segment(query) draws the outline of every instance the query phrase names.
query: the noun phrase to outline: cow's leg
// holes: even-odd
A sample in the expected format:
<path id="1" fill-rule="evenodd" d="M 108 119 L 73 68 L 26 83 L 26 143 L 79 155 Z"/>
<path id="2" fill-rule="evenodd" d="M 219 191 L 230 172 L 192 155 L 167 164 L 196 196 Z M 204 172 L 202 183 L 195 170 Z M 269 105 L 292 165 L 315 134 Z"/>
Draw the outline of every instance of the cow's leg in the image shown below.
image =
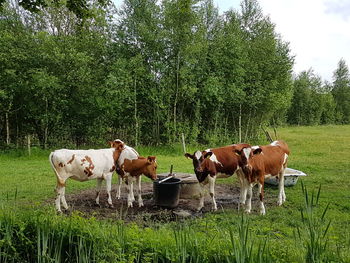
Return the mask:
<path id="1" fill-rule="evenodd" d="M 111 173 L 106 176 L 106 187 L 108 198 L 108 204 L 110 208 L 113 208 L 114 207 L 112 201 L 111 193 L 112 183 L 112 173 Z"/>
<path id="2" fill-rule="evenodd" d="M 61 206 L 61 201 L 65 200 L 64 209 L 66 205 L 67 209 L 68 207 L 68 206 L 66 202 L 64 197 L 65 191 L 65 181 L 61 180 L 63 179 L 58 179 L 57 181 L 57 185 L 55 191 L 56 189 L 56 195 L 55 204 L 57 212 L 58 212 L 62 213 Z M 63 197 L 64 199 L 61 198 Z"/>
<path id="3" fill-rule="evenodd" d="M 205 189 L 205 184 L 202 182 L 203 183 L 199 183 L 200 189 L 200 194 L 199 194 L 200 196 L 199 201 L 200 199 L 199 203 L 199 207 L 198 205 L 197 211 L 200 211 L 204 206 Z"/>
<path id="4" fill-rule="evenodd" d="M 138 197 L 138 201 L 139 207 L 140 207 L 144 206 L 141 193 L 141 175 L 139 175 L 139 177 L 138 175 L 136 179 L 138 190 L 137 188 Z"/>
<path id="5" fill-rule="evenodd" d="M 101 189 L 102 183 L 103 178 L 97 178 L 96 194 L 96 198 L 95 200 L 97 205 L 100 206 L 100 202 L 99 201 Z"/>
<path id="6" fill-rule="evenodd" d="M 62 190 L 61 201 L 64 208 L 64 209 L 68 210 L 68 205 L 65 198 L 65 185 Z"/>
<path id="7" fill-rule="evenodd" d="M 286 198 L 284 191 L 284 172 L 282 171 L 279 175 L 279 191 L 278 200 L 277 204 L 280 206 L 282 205 Z"/>
<path id="8" fill-rule="evenodd" d="M 245 186 L 244 181 L 244 174 L 240 171 L 238 169 L 237 174 L 237 175 L 239 182 L 240 194 L 238 206 L 238 211 L 241 207 L 241 206 L 243 207 L 245 202 L 244 187 Z"/>
<path id="9" fill-rule="evenodd" d="M 131 187 L 130 188 L 130 183 L 128 183 L 127 186 L 127 201 L 128 207 L 133 207 L 132 201 L 131 200 L 131 195 L 130 191 Z"/>
<path id="10" fill-rule="evenodd" d="M 251 211 L 251 207 L 252 193 L 252 189 L 254 185 L 253 183 L 248 183 L 247 186 L 247 191 L 246 193 L 247 197 L 245 211 L 246 213 L 250 213 Z"/>
<path id="11" fill-rule="evenodd" d="M 117 191 L 116 195 L 117 199 L 120 199 L 121 197 L 121 190 L 122 180 L 121 175 L 117 174 L 118 178 L 117 185 Z"/>
<path id="12" fill-rule="evenodd" d="M 247 191 L 248 193 L 249 183 L 246 179 L 247 178 L 242 177 L 241 179 L 241 183 L 240 200 L 239 209 L 242 208 L 242 209 L 245 208 L 246 205 Z"/>
<path id="13" fill-rule="evenodd" d="M 261 178 L 263 179 L 259 179 L 258 186 L 258 191 L 260 203 L 260 213 L 261 215 L 265 215 L 266 211 L 265 213 L 265 208 L 263 200 L 264 200 L 264 177 Z"/>
<path id="14" fill-rule="evenodd" d="M 213 205 L 213 210 L 215 211 L 217 210 L 217 206 L 215 198 L 215 182 L 216 176 L 213 177 L 209 175 L 208 177 L 209 183 L 209 193 L 212 199 Z"/>
<path id="15" fill-rule="evenodd" d="M 134 180 L 135 182 L 134 178 L 132 178 L 130 186 L 131 188 L 131 193 L 130 191 L 132 203 L 133 202 L 135 201 L 134 190 L 133 188 L 134 184 Z"/>

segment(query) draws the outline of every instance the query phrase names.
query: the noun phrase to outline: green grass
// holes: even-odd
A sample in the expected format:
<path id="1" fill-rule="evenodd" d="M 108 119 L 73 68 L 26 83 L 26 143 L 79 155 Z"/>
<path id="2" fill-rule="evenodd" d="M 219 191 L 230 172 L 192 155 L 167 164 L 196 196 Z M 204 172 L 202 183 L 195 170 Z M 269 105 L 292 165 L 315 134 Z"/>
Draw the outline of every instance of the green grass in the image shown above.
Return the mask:
<path id="1" fill-rule="evenodd" d="M 290 147 L 289 167 L 301 170 L 309 175 L 302 180 L 308 190 L 310 197 L 312 192 L 316 194 L 321 184 L 321 190 L 317 205 L 313 212 L 315 217 L 320 218 L 327 205 L 330 204 L 324 219 L 331 222 L 326 236 L 327 242 L 326 253 L 322 257 L 323 262 L 350 262 L 350 135 L 350 126 L 318 126 L 314 127 L 288 127 L 278 129 L 278 138 L 286 141 Z M 86 222 L 82 219 L 75 219 L 84 225 L 83 230 L 108 242 L 105 231 L 111 227 L 117 232 L 123 231 L 127 241 L 121 254 L 128 255 L 134 254 L 144 261 L 148 258 L 149 262 L 166 260 L 181 261 L 191 258 L 193 262 L 210 262 L 219 261 L 236 262 L 232 251 L 239 249 L 241 216 L 237 211 L 222 211 L 208 214 L 203 218 L 195 219 L 181 223 L 157 224 L 157 222 L 151 223 L 149 228 L 143 228 L 132 224 L 118 230 L 115 222 L 103 223 L 103 227 L 97 234 L 89 225 L 96 227 L 100 222 Z M 268 258 L 263 260 L 274 262 L 307 262 L 308 229 L 301 217 L 301 211 L 305 206 L 305 198 L 299 181 L 296 186 L 286 188 L 287 202 L 281 207 L 267 207 L 267 215 L 263 217 L 254 212 L 248 216 L 249 224 L 245 224 L 249 232 L 249 244 L 253 244 L 253 256 L 259 255 L 259 245 L 267 243 Z M 0 202 L 6 206 L 15 207 L 14 213 L 37 213 L 44 211 L 56 221 L 73 219 L 55 215 L 53 202 L 49 207 L 42 206 L 43 201 L 54 197 L 55 177 L 48 161 L 49 151 L 45 152 L 37 150 L 29 157 L 19 151 L 0 154 Z M 192 172 L 192 162 L 184 157 L 181 145 L 156 147 L 141 147 L 137 149 L 143 156 L 156 155 L 158 160 L 159 173 L 169 171 L 170 165 L 174 164 L 174 172 Z M 67 193 L 95 186 L 95 181 L 81 183 L 70 180 L 67 187 Z M 269 186 L 266 190 L 266 196 L 277 196 L 277 189 Z M 215 147 L 220 145 L 209 145 L 205 146 L 187 146 L 189 152 L 206 147 Z M 228 178 L 217 183 L 235 183 L 235 178 Z M 1 219 L 0 221 L 0 257 L 1 253 Z M 297 229 L 304 231 L 300 236 L 296 234 Z M 120 239 L 117 246 L 121 246 L 124 241 Z M 55 225 L 55 229 L 63 226 Z M 244 255 L 248 253 L 242 250 Z"/>

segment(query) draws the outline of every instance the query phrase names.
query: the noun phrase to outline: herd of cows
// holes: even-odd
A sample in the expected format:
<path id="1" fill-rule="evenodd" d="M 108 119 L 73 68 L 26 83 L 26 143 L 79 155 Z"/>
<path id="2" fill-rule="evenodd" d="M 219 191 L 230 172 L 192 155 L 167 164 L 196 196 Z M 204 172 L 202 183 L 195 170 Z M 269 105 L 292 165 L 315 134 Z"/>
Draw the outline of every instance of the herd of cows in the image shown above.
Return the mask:
<path id="1" fill-rule="evenodd" d="M 194 152 L 194 154 L 186 153 L 186 157 L 192 159 L 195 173 L 201 187 L 198 210 L 203 209 L 205 193 L 204 186 L 209 185 L 209 191 L 213 204 L 213 209 L 217 210 L 214 191 L 216 178 L 228 177 L 236 173 L 240 184 L 240 207 L 244 207 L 246 213 L 251 213 L 252 188 L 258 183 L 259 205 L 260 214 L 265 214 L 264 197 L 264 178 L 275 175 L 279 180 L 279 191 L 277 204 L 281 205 L 286 199 L 284 188 L 284 173 L 287 163 L 289 152 L 288 145 L 283 141 L 274 141 L 273 143 L 263 146 L 252 146 L 248 144 L 237 144 Z M 106 185 L 109 206 L 113 207 L 111 194 L 112 176 L 115 170 L 118 176 L 117 198 L 121 198 L 121 185 L 123 180 L 127 187 L 127 206 L 132 208 L 134 199 L 133 182 L 137 183 L 138 207 L 144 206 L 141 194 L 141 174 L 153 180 L 157 179 L 157 162 L 155 156 L 141 157 L 136 150 L 118 139 L 110 142 L 110 148 L 93 150 L 74 150 L 62 149 L 54 151 L 48 157 L 57 179 L 56 196 L 55 202 L 57 211 L 62 212 L 61 207 L 69 209 L 65 198 L 65 185 L 68 178 L 80 181 L 97 179 L 96 202 L 98 206 L 102 180 L 106 180 Z"/>

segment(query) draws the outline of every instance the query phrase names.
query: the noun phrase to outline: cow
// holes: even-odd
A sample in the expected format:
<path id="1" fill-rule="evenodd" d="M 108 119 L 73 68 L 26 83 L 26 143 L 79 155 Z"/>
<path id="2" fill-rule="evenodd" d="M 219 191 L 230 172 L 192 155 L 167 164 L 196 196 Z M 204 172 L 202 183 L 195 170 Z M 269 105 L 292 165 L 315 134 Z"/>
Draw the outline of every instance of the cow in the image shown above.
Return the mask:
<path id="1" fill-rule="evenodd" d="M 78 150 L 60 149 L 50 153 L 49 158 L 50 163 L 55 173 L 57 180 L 56 192 L 57 194 L 55 202 L 57 211 L 61 213 L 61 202 L 65 209 L 69 209 L 65 197 L 65 192 L 66 180 L 70 178 L 79 181 L 85 181 L 95 179 L 97 179 L 96 199 L 95 200 L 98 206 L 102 180 L 106 180 L 106 185 L 108 197 L 108 203 L 110 207 L 113 207 L 111 195 L 111 189 L 112 175 L 116 168 L 116 163 L 119 157 L 123 147 L 123 143 L 119 143 L 113 148 L 102 149 Z"/>
<path id="2" fill-rule="evenodd" d="M 246 147 L 252 147 L 248 144 L 243 143 L 241 144 L 235 144 L 218 148 L 211 149 L 207 149 L 203 151 L 197 151 L 192 154 L 186 153 L 185 156 L 186 157 L 193 160 L 194 171 L 201 187 L 200 197 L 200 201 L 197 210 L 199 211 L 203 208 L 204 204 L 204 186 L 209 183 L 209 192 L 212 199 L 213 206 L 213 210 L 217 210 L 217 205 L 215 199 L 215 190 L 214 192 L 215 182 L 216 178 L 226 178 L 232 176 L 235 172 L 239 178 L 240 186 L 242 186 L 242 175 L 239 168 L 239 157 L 235 154 L 235 150 L 241 150 Z"/>
<path id="3" fill-rule="evenodd" d="M 133 160 L 139 158 L 139 154 L 135 149 L 127 145 L 122 141 L 118 139 L 117 140 L 111 141 L 108 142 L 111 147 L 111 148 L 115 148 L 122 149 L 120 155 L 116 164 L 116 172 L 118 176 L 117 187 L 117 191 L 116 195 L 117 199 L 121 199 L 121 187 L 124 175 L 124 171 L 120 168 L 123 166 L 125 159 Z M 130 192 L 131 191 L 132 198 L 134 201 L 133 187 L 132 183 Z"/>
<path id="4" fill-rule="evenodd" d="M 264 196 L 264 179 L 271 176 L 276 176 L 279 180 L 279 191 L 277 203 L 280 207 L 286 199 L 284 188 L 284 172 L 287 165 L 288 157 L 290 153 L 288 146 L 284 141 L 273 141 L 270 145 L 261 146 L 246 147 L 240 150 L 235 149 L 235 153 L 239 156 L 240 161 L 239 165 L 241 168 L 244 175 L 243 186 L 242 190 L 241 190 L 243 198 L 241 201 L 241 205 L 245 205 L 245 210 L 247 213 L 251 213 L 251 207 L 252 189 L 255 184 L 258 184 L 258 191 L 260 202 L 260 214 L 265 215 Z"/>
<path id="5" fill-rule="evenodd" d="M 156 171 L 157 167 L 156 156 L 149 156 L 146 158 L 141 156 L 136 159 L 131 160 L 129 159 L 125 159 L 123 164 L 120 168 L 123 173 L 123 177 L 127 186 L 127 190 L 128 194 L 127 199 L 127 203 L 128 207 L 133 207 L 133 203 L 134 199 L 133 190 L 132 186 L 134 181 L 136 181 L 138 188 L 138 203 L 139 207 L 143 207 L 143 202 L 141 194 L 141 175 L 143 174 L 152 180 L 156 180 L 157 176 Z"/>

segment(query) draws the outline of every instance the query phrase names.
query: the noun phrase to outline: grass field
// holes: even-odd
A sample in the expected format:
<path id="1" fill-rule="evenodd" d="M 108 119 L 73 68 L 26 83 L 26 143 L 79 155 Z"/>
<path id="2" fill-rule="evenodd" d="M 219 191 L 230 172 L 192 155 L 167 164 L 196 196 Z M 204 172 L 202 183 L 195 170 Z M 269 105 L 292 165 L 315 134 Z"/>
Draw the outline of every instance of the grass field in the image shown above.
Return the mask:
<path id="1" fill-rule="evenodd" d="M 317 205 L 305 206 L 305 200 L 300 181 L 296 186 L 286 188 L 287 202 L 281 207 L 267 207 L 267 215 L 263 217 L 254 212 L 250 216 L 245 216 L 236 211 L 222 211 L 209 214 L 202 218 L 177 223 L 159 224 L 150 222 L 150 227 L 145 229 L 136 225 L 117 222 L 100 222 L 81 218 L 77 215 L 70 217 L 55 215 L 53 205 L 43 205 L 44 201 L 54 196 L 55 177 L 48 161 L 49 151 L 34 150 L 30 158 L 23 152 L 2 153 L 0 157 L 0 203 L 4 214 L 0 218 L 0 262 L 11 259 L 5 245 L 4 224 L 8 218 L 15 218 L 13 226 L 28 216 L 38 218 L 33 224 L 38 224 L 48 216 L 51 227 L 58 233 L 74 221 L 74 231 L 91 235 L 108 244 L 108 253 L 119 253 L 116 257 L 120 261 L 134 261 L 195 262 L 239 262 L 239 255 L 246 256 L 244 262 L 258 262 L 259 253 L 267 258 L 261 257 L 262 262 L 350 262 L 350 126 L 318 126 L 316 127 L 288 127 L 278 129 L 278 137 L 285 140 L 289 145 L 291 150 L 289 161 L 289 167 L 303 171 L 309 176 L 302 180 L 309 193 L 309 202 L 316 202 L 317 189 L 321 186 L 320 196 Z M 172 147 L 141 147 L 137 149 L 143 156 L 156 155 L 159 166 L 158 173 L 167 172 L 173 163 L 175 172 L 192 172 L 192 163 L 183 156 L 181 145 Z M 96 181 L 80 183 L 70 180 L 67 189 L 68 193 L 95 186 Z M 241 244 L 251 244 L 256 257 L 249 257 L 249 252 L 245 251 Z M 277 188 L 266 188 L 266 195 L 277 195 Z M 244 235 L 239 230 L 249 229 L 249 241 L 244 241 Z M 228 178 L 217 183 L 231 183 L 236 179 Z M 310 256 L 310 251 L 320 256 L 318 261 Z M 193 152 L 199 146 L 188 146 L 188 151 Z M 108 258 L 95 254 L 96 261 Z M 265 250 L 257 245 L 267 242 Z M 324 218 L 322 214 L 329 203 L 329 207 Z M 315 199 L 311 200 L 311 192 L 315 192 Z M 317 240 L 317 234 L 327 233 Z M 39 242 L 33 241 L 33 246 L 38 247 Z M 214 147 L 218 145 L 208 145 L 203 147 Z M 33 233 L 33 237 L 37 238 L 38 234 Z M 120 239 L 121 232 L 125 240 Z M 300 216 L 303 210 L 304 219 Z M 114 240 L 110 244 L 111 236 Z"/>

